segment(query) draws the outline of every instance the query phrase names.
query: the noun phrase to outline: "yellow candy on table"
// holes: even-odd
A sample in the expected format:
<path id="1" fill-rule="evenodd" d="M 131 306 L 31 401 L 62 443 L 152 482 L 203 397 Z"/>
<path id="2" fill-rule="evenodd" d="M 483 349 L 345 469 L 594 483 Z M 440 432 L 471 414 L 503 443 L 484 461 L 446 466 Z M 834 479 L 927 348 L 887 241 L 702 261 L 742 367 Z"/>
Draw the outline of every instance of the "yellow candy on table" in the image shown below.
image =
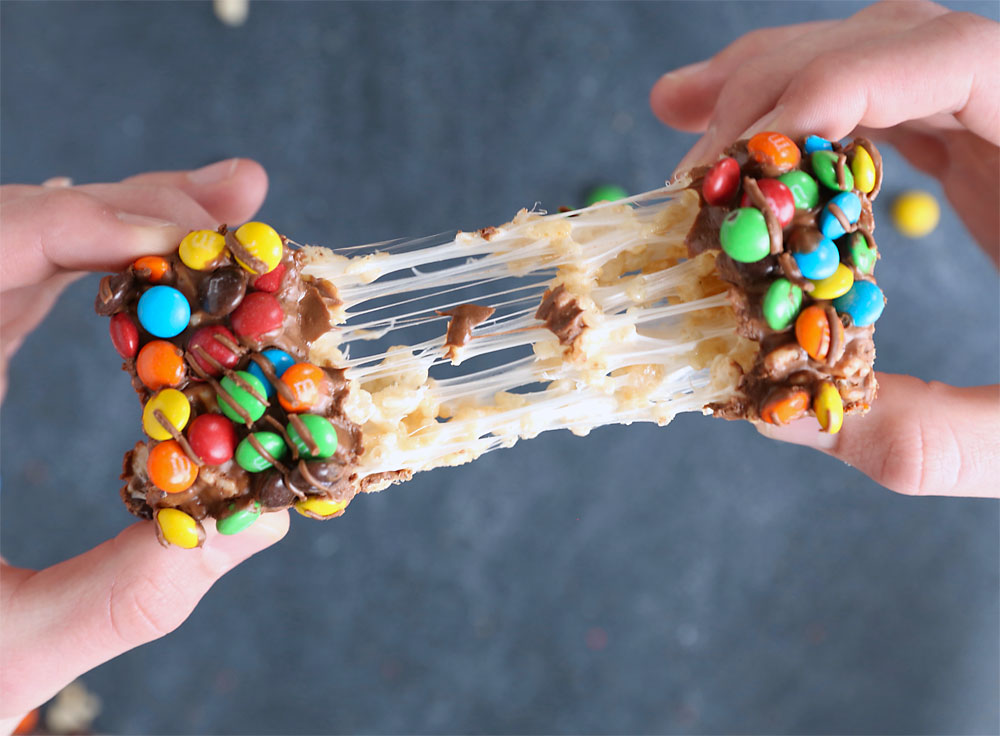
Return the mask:
<path id="1" fill-rule="evenodd" d="M 857 146 L 853 152 L 853 156 L 850 167 L 854 178 L 854 187 L 858 190 L 864 193 L 869 193 L 874 189 L 876 174 L 874 163 L 868 151 L 863 146 Z"/>
<path id="2" fill-rule="evenodd" d="M 158 440 L 168 440 L 173 436 L 154 416 L 155 411 L 159 410 L 172 425 L 179 431 L 185 427 L 190 417 L 191 411 L 191 405 L 186 395 L 177 389 L 168 388 L 160 391 L 147 402 L 143 410 L 142 421 L 144 431 L 152 438 Z"/>
<path id="3" fill-rule="evenodd" d="M 283 246 L 281 238 L 275 230 L 266 224 L 258 222 L 248 222 L 239 227 L 235 233 L 235 238 L 248 252 L 252 256 L 263 262 L 266 266 L 266 270 L 260 273 L 267 273 L 274 269 L 280 263 L 283 253 Z M 237 263 L 252 274 L 261 275 L 252 267 L 240 259 L 235 253 Z"/>
<path id="4" fill-rule="evenodd" d="M 180 244 L 178 254 L 182 262 L 187 266 L 195 270 L 203 270 L 213 266 L 225 249 L 225 237 L 217 231 L 207 230 L 196 230 L 186 235 Z"/>
<path id="5" fill-rule="evenodd" d="M 830 434 L 836 434 L 841 428 L 844 414 L 843 407 L 843 401 L 838 390 L 832 382 L 823 382 L 820 386 L 814 400 L 813 409 L 822 430 Z"/>
<path id="6" fill-rule="evenodd" d="M 315 497 L 300 501 L 295 504 L 296 511 L 302 515 L 309 517 L 313 516 L 328 517 L 338 513 L 347 507 L 350 501 L 333 501 L 326 499 Z"/>
<path id="7" fill-rule="evenodd" d="M 809 294 L 814 300 L 826 300 L 833 299 L 847 293 L 853 285 L 854 279 L 852 270 L 842 263 L 832 275 L 824 279 L 810 281 L 814 284 L 814 288 Z"/>
<path id="8" fill-rule="evenodd" d="M 911 238 L 920 238 L 932 232 L 936 227 L 940 218 L 940 208 L 936 199 L 929 192 L 913 190 L 904 193 L 898 196 L 893 203 L 891 213 L 893 221 L 897 229 L 904 235 Z"/>
<path id="9" fill-rule="evenodd" d="M 198 522 L 188 514 L 176 508 L 163 508 L 156 513 L 156 520 L 164 540 L 172 544 L 185 549 L 190 549 L 200 546 L 203 537 L 203 533 Z"/>

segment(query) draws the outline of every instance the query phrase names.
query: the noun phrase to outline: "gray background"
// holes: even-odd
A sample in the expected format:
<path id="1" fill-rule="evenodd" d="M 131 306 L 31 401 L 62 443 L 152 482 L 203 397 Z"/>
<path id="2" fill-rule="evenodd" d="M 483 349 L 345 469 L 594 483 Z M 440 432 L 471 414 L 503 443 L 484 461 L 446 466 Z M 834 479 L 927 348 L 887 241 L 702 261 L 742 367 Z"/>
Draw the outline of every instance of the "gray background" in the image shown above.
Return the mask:
<path id="1" fill-rule="evenodd" d="M 106 703 L 96 727 L 111 733 L 452 733 L 601 732 L 990 733 L 998 730 L 998 508 L 992 501 L 896 497 L 834 459 L 762 439 L 751 427 L 685 414 L 667 429 L 644 426 L 604 428 L 583 439 L 557 432 L 355 502 L 342 520 L 321 524 L 295 517 L 289 538 L 221 580 L 186 624 L 170 637 L 108 663 L 84 678 Z M 662 128 L 647 109 L 648 88 L 661 72 L 707 56 L 752 27 L 848 14 L 860 6 L 841 4 L 255 4 L 243 29 L 222 27 L 206 3 L 2 3 L 2 178 L 35 183 L 55 174 L 102 182 L 152 168 L 186 168 L 233 155 L 254 156 L 268 168 L 273 186 L 261 216 L 300 241 L 342 245 L 501 223 L 522 206 L 576 204 L 589 183 L 612 181 L 635 191 L 660 185 L 694 138 Z M 96 276 L 73 286 L 15 358 L 2 419 L 2 552 L 12 563 L 40 567 L 82 552 L 132 522 L 117 498 L 119 458 L 139 433 L 135 400 L 107 338 L 107 321 L 91 313 Z M 879 369 L 969 385 L 998 380 L 998 279 L 950 209 L 933 237 L 905 242 L 888 225 L 886 202 L 904 186 L 937 187 L 887 151 L 888 188 L 880 203 L 881 282 L 890 300 L 878 331 Z M 996 17 L 996 3 L 962 6 Z"/>

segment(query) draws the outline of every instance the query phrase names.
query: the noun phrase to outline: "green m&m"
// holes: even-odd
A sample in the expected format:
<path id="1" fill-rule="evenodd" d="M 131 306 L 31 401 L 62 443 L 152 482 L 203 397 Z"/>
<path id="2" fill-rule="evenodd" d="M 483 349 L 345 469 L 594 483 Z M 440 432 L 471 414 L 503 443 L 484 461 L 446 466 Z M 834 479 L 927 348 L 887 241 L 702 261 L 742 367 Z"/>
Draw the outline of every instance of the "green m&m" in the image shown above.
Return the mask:
<path id="1" fill-rule="evenodd" d="M 259 518 L 261 511 L 261 505 L 258 501 L 254 501 L 252 505 L 243 508 L 239 510 L 235 510 L 235 503 L 229 504 L 229 508 L 230 514 L 216 521 L 216 527 L 219 533 L 226 535 L 231 535 L 236 534 L 244 530 L 254 523 Z"/>
<path id="2" fill-rule="evenodd" d="M 816 207 L 819 201 L 819 188 L 815 180 L 806 173 L 801 171 L 790 171 L 778 177 L 779 181 L 786 185 L 793 195 L 796 210 L 808 210 Z"/>
<path id="3" fill-rule="evenodd" d="M 871 247 L 863 233 L 857 232 L 850 235 L 848 241 L 848 248 L 851 261 L 860 272 L 864 274 L 871 274 L 878 256 L 876 250 Z"/>
<path id="4" fill-rule="evenodd" d="M 293 421 L 287 425 L 288 436 L 299 452 L 300 456 L 311 459 L 329 458 L 337 451 L 338 439 L 335 427 L 328 419 L 315 415 L 297 415 L 311 439 L 313 444 L 317 449 L 316 453 L 311 452 L 309 446 L 301 436 Z"/>
<path id="5" fill-rule="evenodd" d="M 845 187 L 840 187 L 838 183 L 836 166 L 839 155 L 831 151 L 816 151 L 811 156 L 811 164 L 814 173 L 821 183 L 828 188 L 837 191 L 851 191 L 854 186 L 854 178 L 850 169 L 845 162 L 844 171 Z"/>
<path id="6" fill-rule="evenodd" d="M 785 278 L 779 278 L 771 284 L 764 298 L 762 308 L 766 322 L 774 330 L 784 330 L 792 324 L 800 311 L 803 297 L 802 289 Z"/>
<path id="7" fill-rule="evenodd" d="M 288 449 L 281 435 L 271 432 L 262 431 L 253 433 L 241 441 L 236 448 L 235 458 L 238 465 L 249 472 L 260 472 L 273 466 L 272 462 L 257 450 L 254 446 L 252 438 L 274 459 L 280 460 L 287 454 Z"/>
<path id="8" fill-rule="evenodd" d="M 261 418 L 266 410 L 266 405 L 253 395 L 266 398 L 266 391 L 264 385 L 257 377 L 246 371 L 237 371 L 235 375 L 241 379 L 242 385 L 229 376 L 223 377 L 219 384 L 226 395 L 225 398 L 221 393 L 217 395 L 217 402 L 222 413 L 236 423 L 249 424 Z M 240 407 L 250 419 L 248 419 L 233 407 L 232 402 Z M 247 390 L 244 386 L 252 387 L 254 394 Z"/>
<path id="9" fill-rule="evenodd" d="M 741 207 L 730 212 L 724 219 L 720 228 L 720 241 L 723 249 L 733 260 L 744 263 L 752 263 L 764 259 L 770 252 L 770 238 L 764 216 L 758 209 L 751 207 Z"/>

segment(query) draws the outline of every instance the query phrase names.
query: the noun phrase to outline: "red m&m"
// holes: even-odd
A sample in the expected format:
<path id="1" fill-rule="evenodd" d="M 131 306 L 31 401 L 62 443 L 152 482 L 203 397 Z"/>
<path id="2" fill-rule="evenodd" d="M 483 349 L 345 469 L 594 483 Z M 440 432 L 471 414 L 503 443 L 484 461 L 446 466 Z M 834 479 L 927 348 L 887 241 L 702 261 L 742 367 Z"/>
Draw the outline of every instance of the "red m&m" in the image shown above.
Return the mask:
<path id="1" fill-rule="evenodd" d="M 727 157 L 714 164 L 705 175 L 702 186 L 702 193 L 706 202 L 710 205 L 723 205 L 728 203 L 735 195 L 739 189 L 741 172 L 738 162 L 733 157 Z"/>
<path id="2" fill-rule="evenodd" d="M 133 358 L 137 353 L 139 339 L 137 326 L 127 314 L 119 312 L 111 317 L 109 326 L 112 343 L 118 353 L 125 359 Z"/>
<path id="3" fill-rule="evenodd" d="M 201 327 L 192 336 L 188 344 L 188 351 L 194 356 L 194 360 L 201 369 L 212 376 L 220 376 L 223 371 L 219 364 L 224 368 L 234 368 L 239 361 L 239 353 L 230 346 L 238 347 L 239 343 L 235 335 L 226 328 L 219 325 Z M 209 358 L 202 355 L 202 351 L 208 354 Z"/>
<path id="4" fill-rule="evenodd" d="M 235 332 L 242 337 L 255 339 L 280 328 L 284 319 L 284 313 L 276 297 L 269 293 L 257 291 L 247 295 L 231 315 L 231 323 Z"/>
<path id="5" fill-rule="evenodd" d="M 762 178 L 756 181 L 769 207 L 774 213 L 781 227 L 786 227 L 790 224 L 795 213 L 795 202 L 791 191 L 785 184 L 775 179 Z M 755 206 L 748 194 L 744 193 L 740 203 L 741 207 Z"/>
<path id="6" fill-rule="evenodd" d="M 275 268 L 265 274 L 258 276 L 252 283 L 253 288 L 264 292 L 273 293 L 279 290 L 286 268 L 283 263 L 279 263 Z"/>
<path id="7" fill-rule="evenodd" d="M 201 460 L 210 465 L 220 465 L 230 460 L 234 454 L 237 443 L 237 436 L 233 423 L 225 417 L 218 414 L 202 414 L 191 423 L 188 429 L 188 440 L 194 452 Z"/>

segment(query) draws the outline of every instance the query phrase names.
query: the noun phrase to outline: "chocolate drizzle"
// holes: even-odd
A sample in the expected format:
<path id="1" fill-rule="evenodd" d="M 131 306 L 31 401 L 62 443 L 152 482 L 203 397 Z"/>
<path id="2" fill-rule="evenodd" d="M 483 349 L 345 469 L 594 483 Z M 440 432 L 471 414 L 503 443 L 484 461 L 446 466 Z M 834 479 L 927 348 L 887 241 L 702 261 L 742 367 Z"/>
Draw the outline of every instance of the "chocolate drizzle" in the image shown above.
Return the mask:
<path id="1" fill-rule="evenodd" d="M 254 275 L 262 275 L 268 272 L 267 264 L 262 260 L 253 255 L 236 237 L 233 231 L 227 230 L 224 234 L 226 241 L 226 245 L 236 258 L 238 260 L 250 268 Z"/>
<path id="2" fill-rule="evenodd" d="M 744 178 L 744 189 L 750 200 L 763 214 L 770 241 L 770 254 L 775 255 L 781 253 L 783 248 L 782 231 L 778 218 L 759 186 L 756 180 L 748 176 Z"/>
<path id="3" fill-rule="evenodd" d="M 263 445 L 257 438 L 254 433 L 250 433 L 247 437 L 248 441 L 255 450 L 267 461 L 281 472 L 284 474 L 288 472 L 288 469 L 282 463 L 269 453 Z"/>
<path id="4" fill-rule="evenodd" d="M 543 320 L 546 328 L 558 337 L 560 344 L 569 345 L 581 334 L 586 326 L 584 319 L 584 310 L 580 307 L 577 297 L 569 292 L 564 285 L 560 284 L 554 289 L 549 289 L 544 293 L 542 301 L 535 315 L 536 319 Z"/>
<path id="5" fill-rule="evenodd" d="M 188 458 L 198 466 L 201 467 L 205 464 L 197 455 L 184 436 L 161 410 L 157 409 L 153 411 L 153 416 L 165 431 L 166 430 L 180 446 Z"/>
<path id="6" fill-rule="evenodd" d="M 444 346 L 446 355 L 453 361 L 457 359 L 457 349 L 467 344 L 473 330 L 478 325 L 485 321 L 495 313 L 495 308 L 473 304 L 463 304 L 448 310 L 436 310 L 437 315 L 450 317 Z"/>
<path id="7" fill-rule="evenodd" d="M 308 427 L 297 414 L 289 414 L 289 421 L 305 444 L 311 455 L 315 456 L 319 454 L 319 448 L 311 432 Z"/>

